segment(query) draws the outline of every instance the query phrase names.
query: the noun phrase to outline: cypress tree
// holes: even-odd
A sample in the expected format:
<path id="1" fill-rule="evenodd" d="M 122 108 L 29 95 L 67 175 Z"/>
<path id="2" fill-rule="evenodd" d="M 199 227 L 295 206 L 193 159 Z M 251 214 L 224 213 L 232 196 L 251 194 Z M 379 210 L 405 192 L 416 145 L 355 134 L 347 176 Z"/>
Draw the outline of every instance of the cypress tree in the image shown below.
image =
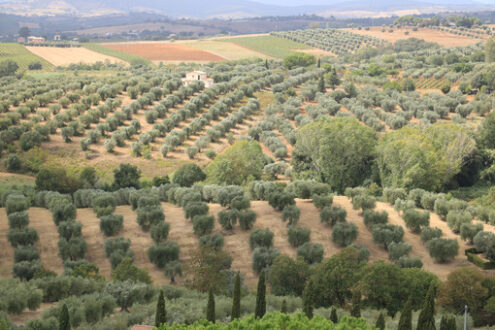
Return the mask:
<path id="1" fill-rule="evenodd" d="M 313 282 L 309 281 L 304 289 L 303 294 L 303 310 L 306 316 L 310 319 L 312 319 L 313 315 L 313 296 L 312 298 L 313 291 L 312 293 L 313 289 L 312 283 Z"/>
<path id="2" fill-rule="evenodd" d="M 358 318 L 361 317 L 360 307 L 361 301 L 361 294 L 360 290 L 355 290 L 352 297 L 351 304 L 351 310 L 350 312 L 351 316 Z"/>
<path id="3" fill-rule="evenodd" d="M 434 316 L 435 312 L 434 307 L 435 301 L 434 303 L 436 291 L 435 284 L 431 283 L 423 304 L 422 309 L 419 315 L 418 319 L 417 330 L 435 330 L 435 323 Z"/>
<path id="4" fill-rule="evenodd" d="M 257 290 L 256 304 L 255 311 L 255 318 L 261 318 L 265 315 L 266 311 L 266 290 L 265 277 L 265 273 L 266 272 L 262 271 L 259 278 Z"/>
<path id="5" fill-rule="evenodd" d="M 385 324 L 385 319 L 383 313 L 381 312 L 376 322 L 375 327 L 381 330 L 384 330 L 386 325 Z"/>
<path id="6" fill-rule="evenodd" d="M 156 308 L 155 319 L 155 326 L 158 327 L 167 322 L 165 301 L 163 290 L 160 290 L 159 298 L 158 299 Z"/>
<path id="7" fill-rule="evenodd" d="M 443 315 L 441 319 L 440 328 L 440 330 L 455 330 L 457 329 L 455 319 L 455 318 L 456 317 Z"/>
<path id="8" fill-rule="evenodd" d="M 337 324 L 339 322 L 337 313 L 336 308 L 333 307 L 331 311 L 330 320 L 335 324 Z"/>
<path id="9" fill-rule="evenodd" d="M 233 302 L 232 306 L 231 319 L 233 320 L 237 318 L 240 318 L 240 306 L 241 292 L 240 277 L 240 273 L 238 272 L 235 280 L 233 296 Z"/>
<path id="10" fill-rule="evenodd" d="M 281 313 L 286 314 L 287 314 L 287 302 L 285 298 L 282 302 L 281 311 Z"/>
<path id="11" fill-rule="evenodd" d="M 70 330 L 71 328 L 68 308 L 66 304 L 64 304 L 60 313 L 59 320 L 59 330 Z"/>
<path id="12" fill-rule="evenodd" d="M 318 58 L 317 63 L 317 67 L 320 68 L 321 64 L 321 62 L 320 58 Z"/>
<path id="13" fill-rule="evenodd" d="M 326 92 L 324 77 L 325 76 L 321 75 L 318 83 L 318 88 L 319 92 L 324 93 Z"/>
<path id="14" fill-rule="evenodd" d="M 268 71 L 269 68 L 268 59 L 265 59 L 265 67 Z"/>
<path id="15" fill-rule="evenodd" d="M 403 311 L 402 309 L 397 330 L 412 330 L 412 300 L 413 299 L 409 298 L 404 306 Z"/>
<path id="16" fill-rule="evenodd" d="M 215 301 L 213 291 L 210 287 L 208 300 L 207 307 L 207 320 L 213 323 L 215 323 Z"/>

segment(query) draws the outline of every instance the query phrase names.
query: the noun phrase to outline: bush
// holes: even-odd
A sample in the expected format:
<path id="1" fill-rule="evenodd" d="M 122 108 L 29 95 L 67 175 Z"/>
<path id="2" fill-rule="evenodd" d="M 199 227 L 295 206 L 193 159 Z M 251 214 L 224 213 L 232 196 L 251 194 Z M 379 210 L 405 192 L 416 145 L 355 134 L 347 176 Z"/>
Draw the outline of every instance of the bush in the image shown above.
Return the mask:
<path id="1" fill-rule="evenodd" d="M 112 214 L 114 215 L 110 215 L 102 216 L 100 219 L 100 231 L 104 233 L 105 236 L 112 236 L 116 234 L 122 230 L 123 226 L 123 217 L 122 215 L 118 215 Z"/>
<path id="2" fill-rule="evenodd" d="M 238 207 L 240 202 L 240 204 L 244 203 L 245 208 L 245 200 L 243 199 L 242 201 L 237 198 L 244 198 L 244 190 L 241 186 L 229 185 L 231 186 L 223 186 L 218 188 L 216 195 L 217 200 L 220 205 L 224 207 L 232 207 L 233 200 L 235 200 Z"/>
<path id="3" fill-rule="evenodd" d="M 356 240 L 358 233 L 357 227 L 353 223 L 347 222 L 339 222 L 334 226 L 332 234 L 332 241 L 336 244 L 342 247 L 346 247 Z"/>
<path id="4" fill-rule="evenodd" d="M 35 261 L 40 259 L 40 255 L 38 250 L 35 246 L 31 245 L 27 245 L 29 246 L 19 246 L 15 249 L 14 254 L 14 262 L 17 263 L 24 261 Z"/>
<path id="5" fill-rule="evenodd" d="M 294 247 L 298 247 L 310 241 L 310 237 L 311 231 L 309 228 L 290 226 L 287 233 L 289 243 Z"/>
<path id="6" fill-rule="evenodd" d="M 376 199 L 372 196 L 361 194 L 360 194 L 353 197 L 352 200 L 353 209 L 357 210 L 361 208 L 364 213 L 364 210 L 370 209 L 374 209 L 376 205 Z"/>
<path id="7" fill-rule="evenodd" d="M 259 273 L 267 267 L 272 265 L 275 258 L 279 256 L 280 254 L 279 250 L 275 248 L 267 247 L 257 247 L 253 252 L 253 270 Z"/>
<path id="8" fill-rule="evenodd" d="M 383 193 L 384 198 L 385 196 L 385 201 L 391 204 L 394 204 L 396 200 L 400 198 L 402 200 L 406 199 L 407 195 L 407 193 L 405 189 L 401 188 L 384 188 Z"/>
<path id="9" fill-rule="evenodd" d="M 148 258 L 153 264 L 159 268 L 163 268 L 169 262 L 178 260 L 180 250 L 179 245 L 175 242 L 169 241 L 171 242 L 162 243 L 152 246 L 148 249 Z"/>
<path id="10" fill-rule="evenodd" d="M 231 208 L 239 210 L 244 210 L 249 208 L 250 206 L 250 199 L 245 196 L 236 196 L 231 200 L 230 205 Z"/>
<path id="11" fill-rule="evenodd" d="M 140 226 L 144 231 L 149 230 L 151 226 L 160 223 L 164 221 L 165 217 L 161 206 L 148 206 L 144 207 L 139 207 L 137 210 L 137 221 Z"/>
<path id="12" fill-rule="evenodd" d="M 495 243 L 495 234 L 494 234 L 490 232 L 481 231 L 476 234 L 473 240 L 475 246 L 478 252 L 485 253 L 489 247 Z"/>
<path id="13" fill-rule="evenodd" d="M 320 213 L 320 221 L 329 225 L 333 227 L 336 223 L 341 222 L 345 222 L 346 220 L 346 211 L 344 208 L 337 206 L 333 206 L 329 207 L 327 206 L 322 209 Z"/>
<path id="14" fill-rule="evenodd" d="M 183 187 L 190 187 L 196 182 L 202 181 L 206 179 L 206 175 L 197 164 L 186 164 L 181 167 L 176 171 L 174 172 L 172 182 L 179 185 Z"/>
<path id="15" fill-rule="evenodd" d="M 58 244 L 59 253 L 60 257 L 64 260 L 76 260 L 83 259 L 87 250 L 87 244 L 85 240 L 81 237 L 73 238 L 69 240 L 64 238 L 60 238 Z"/>
<path id="16" fill-rule="evenodd" d="M 251 232 L 249 241 L 251 249 L 253 250 L 258 247 L 270 248 L 274 245 L 273 244 L 274 233 L 267 228 L 263 229 L 257 229 Z"/>
<path id="17" fill-rule="evenodd" d="M 300 209 L 298 208 L 294 205 L 288 205 L 283 209 L 282 214 L 282 219 L 284 222 L 287 221 L 289 226 L 295 225 L 299 221 L 300 215 Z"/>
<path id="18" fill-rule="evenodd" d="M 327 195 L 318 195 L 316 194 L 312 196 L 313 203 L 316 208 L 321 209 L 326 208 L 324 207 L 329 207 L 332 205 L 333 201 L 333 196 Z"/>
<path id="19" fill-rule="evenodd" d="M 216 250 L 221 250 L 224 245 L 224 237 L 223 235 L 219 233 L 215 233 L 215 234 L 201 236 L 199 240 L 199 245 L 202 247 L 212 248 Z"/>
<path id="20" fill-rule="evenodd" d="M 28 209 L 29 207 L 29 201 L 25 196 L 16 194 L 10 194 L 7 198 L 5 205 L 7 215 L 10 215 L 11 213 L 24 211 Z"/>
<path id="21" fill-rule="evenodd" d="M 20 170 L 22 165 L 21 161 L 17 155 L 15 154 L 10 154 L 6 157 L 5 162 L 5 166 L 9 172 L 14 172 Z M 1 147 L 0 149 L 0 154 L 1 152 Z"/>
<path id="22" fill-rule="evenodd" d="M 402 241 L 404 234 L 403 227 L 389 224 L 377 224 L 372 227 L 371 230 L 374 242 L 378 244 L 382 244 L 386 250 L 392 242 L 398 243 Z"/>
<path id="23" fill-rule="evenodd" d="M 107 193 L 97 197 L 92 201 L 92 205 L 93 209 L 97 215 L 98 218 L 108 215 L 112 214 L 115 210 L 116 206 L 117 203 L 115 198 L 111 194 Z"/>
<path id="24" fill-rule="evenodd" d="M 453 259 L 457 256 L 459 248 L 458 243 L 456 239 L 451 239 L 435 238 L 430 241 L 428 245 L 429 255 L 437 261 L 442 263 Z"/>
<path id="25" fill-rule="evenodd" d="M 362 262 L 367 263 L 369 260 L 370 252 L 368 248 L 366 246 L 354 244 L 352 244 L 349 246 L 359 251 L 358 262 Z"/>
<path id="26" fill-rule="evenodd" d="M 195 235 L 200 236 L 206 235 L 211 233 L 213 229 L 214 225 L 214 218 L 213 216 L 203 215 L 197 215 L 192 219 L 194 233 Z"/>
<path id="27" fill-rule="evenodd" d="M 27 151 L 35 147 L 39 147 L 40 146 L 43 139 L 42 135 L 36 131 L 30 131 L 23 133 L 20 138 L 20 146 L 23 151 Z"/>
<path id="28" fill-rule="evenodd" d="M 240 211 L 238 214 L 240 228 L 244 230 L 248 230 L 252 228 L 253 227 L 257 217 L 257 215 L 254 211 L 250 210 L 243 210 L 245 211 Z"/>
<path id="29" fill-rule="evenodd" d="M 11 213 L 8 216 L 9 227 L 12 229 L 22 229 L 28 226 L 29 224 L 29 216 L 28 211 L 21 211 L 17 212 Z"/>
<path id="30" fill-rule="evenodd" d="M 279 211 L 282 211 L 286 206 L 295 204 L 295 201 L 293 195 L 282 191 L 274 191 L 269 195 L 268 200 L 270 206 Z"/>
<path id="31" fill-rule="evenodd" d="M 447 217 L 447 222 L 452 231 L 459 234 L 462 224 L 470 223 L 472 219 L 472 215 L 469 212 L 465 211 L 452 210 L 448 212 Z"/>
<path id="32" fill-rule="evenodd" d="M 212 149 L 207 149 L 205 152 L 206 157 L 208 157 L 210 159 L 214 159 L 216 156 L 216 152 Z"/>
<path id="33" fill-rule="evenodd" d="M 130 239 L 125 239 L 122 237 L 118 237 L 114 238 L 108 238 L 105 242 L 104 246 L 105 252 L 111 263 L 112 269 L 114 269 L 125 259 L 129 257 L 132 261 L 133 255 L 132 251 L 129 250 L 131 242 Z"/>
<path id="34" fill-rule="evenodd" d="M 440 228 L 432 227 L 424 227 L 421 232 L 421 239 L 423 243 L 427 243 L 431 240 L 435 238 L 440 238 L 443 234 L 442 230 Z"/>
<path id="35" fill-rule="evenodd" d="M 150 231 L 152 240 L 157 244 L 166 241 L 168 237 L 170 229 L 170 224 L 166 222 L 160 222 L 160 223 L 152 225 Z"/>
<path id="36" fill-rule="evenodd" d="M 239 216 L 239 211 L 235 209 L 230 209 L 232 210 L 223 210 L 218 213 L 218 221 L 224 230 L 232 230 L 234 225 L 237 223 L 237 220 Z"/>
<path id="37" fill-rule="evenodd" d="M 404 256 L 408 256 L 411 250 L 412 250 L 412 246 L 408 243 L 403 242 L 395 243 L 397 242 L 393 242 L 388 246 L 389 258 L 390 260 L 394 261 L 398 261 L 399 259 L 400 258 Z"/>
<path id="38" fill-rule="evenodd" d="M 62 202 L 57 204 L 51 208 L 52 213 L 52 217 L 54 221 L 55 225 L 57 225 L 58 226 L 61 222 L 75 220 L 77 211 L 75 205 Z"/>
<path id="39" fill-rule="evenodd" d="M 20 279 L 28 281 L 32 279 L 36 273 L 40 271 L 43 268 L 38 260 L 35 261 L 22 261 L 14 264 L 13 267 L 13 273 L 14 277 L 20 278 Z"/>
<path id="40" fill-rule="evenodd" d="M 474 224 L 472 223 L 464 223 L 461 225 L 460 232 L 461 238 L 466 241 L 470 244 L 474 244 L 473 243 L 474 238 L 478 233 L 483 231 L 483 224 L 481 223 Z"/>
<path id="41" fill-rule="evenodd" d="M 399 258 L 396 263 L 399 267 L 404 268 L 421 268 L 424 266 L 423 265 L 422 261 L 418 258 L 406 256 L 403 256 Z"/>
<path id="42" fill-rule="evenodd" d="M 403 218 L 405 222 L 407 227 L 415 233 L 420 233 L 422 229 L 429 226 L 430 214 L 428 211 L 420 212 L 414 209 L 408 209 L 403 213 Z"/>
<path id="43" fill-rule="evenodd" d="M 372 210 L 365 210 L 363 213 L 364 220 L 364 224 L 369 228 L 373 227 L 373 225 L 380 224 L 384 224 L 388 223 L 388 213 L 385 211 L 380 212 Z"/>
<path id="44" fill-rule="evenodd" d="M 322 245 L 318 243 L 313 244 L 308 242 L 307 242 L 298 247 L 297 252 L 297 256 L 298 258 L 302 258 L 309 264 L 311 264 L 320 263 L 323 259 L 324 250 Z"/>
<path id="45" fill-rule="evenodd" d="M 10 229 L 8 233 L 8 240 L 13 247 L 16 247 L 22 245 L 32 245 L 36 243 L 39 239 L 38 235 L 35 229 L 31 228 L 25 228 L 23 229 Z"/>
<path id="46" fill-rule="evenodd" d="M 65 221 L 67 222 L 63 222 L 59 225 L 58 230 L 59 236 L 68 240 L 82 236 L 82 223 L 78 221 Z"/>
<path id="47" fill-rule="evenodd" d="M 186 205 L 184 209 L 185 209 L 185 213 L 186 219 L 192 219 L 197 216 L 206 215 L 208 212 L 209 208 L 207 203 L 201 202 L 191 202 Z"/>

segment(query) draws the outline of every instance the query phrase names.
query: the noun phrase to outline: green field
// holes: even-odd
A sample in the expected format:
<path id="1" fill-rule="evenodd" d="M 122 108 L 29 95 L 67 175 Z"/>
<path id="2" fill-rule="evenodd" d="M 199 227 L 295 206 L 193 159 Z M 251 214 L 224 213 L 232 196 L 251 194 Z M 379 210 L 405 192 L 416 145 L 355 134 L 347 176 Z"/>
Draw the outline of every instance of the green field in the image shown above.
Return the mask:
<path id="1" fill-rule="evenodd" d="M 43 69 L 49 69 L 54 68 L 52 64 L 28 51 L 23 45 L 15 43 L 0 43 L 0 61 L 5 60 L 12 60 L 16 62 L 19 66 L 20 71 L 27 70 L 29 64 L 33 62 L 38 61 L 42 63 Z"/>
<path id="2" fill-rule="evenodd" d="M 85 43 L 81 45 L 88 49 L 108 56 L 112 56 L 120 59 L 125 61 L 129 63 L 136 62 L 151 64 L 152 62 L 139 56 L 133 55 L 128 53 L 122 52 L 112 49 L 106 47 L 96 43 Z"/>
<path id="3" fill-rule="evenodd" d="M 267 36 L 246 37 L 234 38 L 223 39 L 219 39 L 219 41 L 230 42 L 238 45 L 267 55 L 273 57 L 279 58 L 283 58 L 287 56 L 295 51 L 313 49 L 306 45 L 295 42 L 289 40 L 267 35 Z"/>

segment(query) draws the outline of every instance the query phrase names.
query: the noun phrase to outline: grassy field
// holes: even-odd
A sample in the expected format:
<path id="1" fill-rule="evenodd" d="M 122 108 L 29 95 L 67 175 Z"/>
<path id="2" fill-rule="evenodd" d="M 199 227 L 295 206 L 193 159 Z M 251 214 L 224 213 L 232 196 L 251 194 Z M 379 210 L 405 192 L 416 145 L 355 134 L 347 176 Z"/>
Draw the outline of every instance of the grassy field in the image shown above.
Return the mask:
<path id="1" fill-rule="evenodd" d="M 83 46 L 84 47 L 90 50 L 109 56 L 115 57 L 122 60 L 127 62 L 130 63 L 137 61 L 144 62 L 150 64 L 152 62 L 139 56 L 123 52 L 108 48 L 96 43 L 84 43 Z"/>
<path id="2" fill-rule="evenodd" d="M 30 63 L 37 61 L 41 62 L 43 66 L 43 69 L 48 69 L 53 68 L 52 64 L 28 51 L 23 45 L 15 43 L 0 43 L 0 61 L 5 60 L 12 60 L 16 62 L 19 66 L 20 70 L 27 70 Z"/>
<path id="3" fill-rule="evenodd" d="M 226 42 L 211 40 L 192 40 L 179 43 L 195 48 L 210 52 L 230 60 L 236 60 L 245 58 L 260 57 L 264 57 L 265 55 L 261 53 L 240 46 L 231 42 Z"/>
<path id="4" fill-rule="evenodd" d="M 262 53 L 269 56 L 279 58 L 283 58 L 287 56 L 295 51 L 300 51 L 313 49 L 311 47 L 298 43 L 289 40 L 267 35 L 267 36 L 246 37 L 219 39 L 220 41 L 225 42 L 233 43 L 251 50 Z"/>

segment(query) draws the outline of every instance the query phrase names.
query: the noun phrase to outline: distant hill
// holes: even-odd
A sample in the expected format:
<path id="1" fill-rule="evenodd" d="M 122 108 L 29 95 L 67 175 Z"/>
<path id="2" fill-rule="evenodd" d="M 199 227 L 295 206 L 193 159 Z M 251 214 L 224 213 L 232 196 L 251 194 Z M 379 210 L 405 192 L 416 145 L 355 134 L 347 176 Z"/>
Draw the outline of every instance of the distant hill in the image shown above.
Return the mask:
<path id="1" fill-rule="evenodd" d="M 495 9 L 495 5 L 471 0 L 427 0 L 423 1 L 409 0 L 357 0 L 353 1 L 335 0 L 327 0 L 324 5 L 291 6 L 287 5 L 283 6 L 248 0 L 215 0 L 211 1 L 195 0 L 185 0 L 181 1 L 169 0 L 143 0 L 138 2 L 129 0 L 106 0 L 102 1 L 88 0 L 14 0 L 10 1 L 0 1 L 0 12 L 19 15 L 41 15 L 52 16 L 57 15 L 98 16 L 112 14 L 124 14 L 132 12 L 144 12 L 165 15 L 171 17 L 218 18 L 238 18 L 268 16 L 284 16 L 306 14 L 316 14 L 324 16 L 347 17 L 380 17 L 393 15 L 418 14 L 451 11 L 477 11 Z"/>

